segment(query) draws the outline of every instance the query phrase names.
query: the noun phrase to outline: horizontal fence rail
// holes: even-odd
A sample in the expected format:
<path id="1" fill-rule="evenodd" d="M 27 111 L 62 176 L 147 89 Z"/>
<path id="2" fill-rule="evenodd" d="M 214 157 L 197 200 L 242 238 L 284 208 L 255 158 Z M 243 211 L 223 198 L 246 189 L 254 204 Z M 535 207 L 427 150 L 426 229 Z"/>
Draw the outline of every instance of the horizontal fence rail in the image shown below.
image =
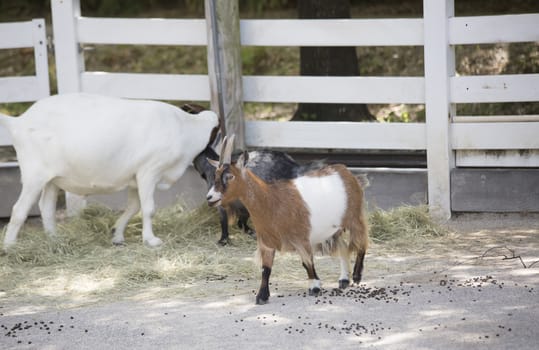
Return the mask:
<path id="1" fill-rule="evenodd" d="M 372 123 L 340 122 L 290 122 L 286 123 L 270 121 L 248 121 L 246 125 L 246 145 L 254 147 L 304 148 L 356 149 L 387 149 L 420 150 L 426 148 L 426 130 L 424 124 L 416 123 L 390 123 L 386 124 Z"/>
<path id="2" fill-rule="evenodd" d="M 208 75 L 155 74 L 141 73 L 112 73 L 86 72 L 81 75 L 81 82 L 82 90 L 91 93 L 103 93 L 104 90 L 109 94 L 121 97 L 172 100 L 191 100 L 206 101 L 210 99 L 209 82 Z"/>
<path id="3" fill-rule="evenodd" d="M 453 122 L 458 123 L 479 123 L 502 122 L 539 122 L 539 115 L 492 115 L 490 116 L 456 116 L 453 118 Z"/>
<path id="4" fill-rule="evenodd" d="M 481 76 L 463 76 L 450 78 L 451 90 L 451 102 L 456 103 L 475 103 L 498 102 L 516 102 L 539 101 L 539 74 L 519 74 L 517 75 L 503 75 Z"/>
<path id="5" fill-rule="evenodd" d="M 0 49 L 12 49 L 32 47 L 34 46 L 34 40 L 33 36 L 34 30 L 34 24 L 30 21 L 26 21 L 23 22 L 0 23 Z"/>
<path id="6" fill-rule="evenodd" d="M 529 123 L 515 123 L 501 122 L 499 123 L 456 123 L 452 124 L 451 132 L 453 149 L 458 150 L 476 150 L 481 149 L 488 150 L 539 149 L 539 123 L 535 122 Z"/>
<path id="7" fill-rule="evenodd" d="M 243 76 L 244 90 L 244 100 L 252 102 L 295 102 L 318 103 L 322 102 L 331 103 L 406 103 L 419 104 L 424 103 L 424 77 L 323 77 L 301 76 Z"/>
<path id="8" fill-rule="evenodd" d="M 80 17 L 76 20 L 77 24 L 78 41 L 82 43 L 105 44 L 144 45 L 170 45 L 203 46 L 207 44 L 205 19 L 146 19 L 114 18 L 96 18 Z"/>
<path id="9" fill-rule="evenodd" d="M 535 149 L 520 149 L 518 150 L 490 150 L 486 151 L 470 150 L 461 150 L 456 153 L 456 166 L 466 168 L 539 168 L 539 150 Z"/>
<path id="10" fill-rule="evenodd" d="M 539 41 L 539 14 L 523 14 L 519 15 L 505 15 L 491 16 L 469 17 L 457 17 L 449 18 L 449 43 L 452 45 L 477 44 L 483 44 L 507 42 L 535 42 Z"/>
<path id="11" fill-rule="evenodd" d="M 273 19 L 271 20 L 241 20 L 241 44 L 245 46 L 419 46 L 423 45 L 423 19 L 327 19 L 319 20 Z"/>

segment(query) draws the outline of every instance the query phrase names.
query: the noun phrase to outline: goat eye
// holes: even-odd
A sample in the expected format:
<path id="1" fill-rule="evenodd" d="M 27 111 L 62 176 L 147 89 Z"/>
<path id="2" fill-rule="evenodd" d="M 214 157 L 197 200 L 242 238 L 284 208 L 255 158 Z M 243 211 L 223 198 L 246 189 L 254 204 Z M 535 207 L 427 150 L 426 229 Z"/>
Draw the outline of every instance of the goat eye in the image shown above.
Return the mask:
<path id="1" fill-rule="evenodd" d="M 233 174 L 227 173 L 225 177 L 225 179 L 227 182 L 234 179 L 235 178 Z"/>

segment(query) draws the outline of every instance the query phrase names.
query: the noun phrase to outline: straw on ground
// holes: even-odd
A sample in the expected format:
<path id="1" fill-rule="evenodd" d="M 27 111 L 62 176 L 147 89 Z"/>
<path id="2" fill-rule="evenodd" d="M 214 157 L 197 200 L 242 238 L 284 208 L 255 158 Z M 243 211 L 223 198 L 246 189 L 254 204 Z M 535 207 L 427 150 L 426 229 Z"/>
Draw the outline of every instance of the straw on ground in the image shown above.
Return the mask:
<path id="1" fill-rule="evenodd" d="M 12 298 L 22 301 L 31 300 L 33 304 L 57 304 L 61 307 L 136 297 L 143 295 L 191 297 L 243 293 L 256 289 L 259 272 L 254 260 L 255 242 L 252 238 L 231 226 L 231 243 L 225 247 L 218 246 L 217 241 L 220 230 L 217 212 L 205 206 L 189 211 L 178 205 L 171 208 L 158 211 L 154 221 L 154 231 L 165 240 L 163 246 L 158 249 L 152 249 L 144 246 L 141 241 L 141 218 L 136 216 L 130 223 L 125 234 L 126 244 L 119 247 L 110 245 L 110 235 L 117 213 L 100 206 L 90 206 L 76 218 L 64 220 L 60 223 L 58 236 L 51 240 L 37 224 L 26 226 L 15 248 L 0 256 L 0 301 L 8 301 Z M 426 207 L 402 207 L 388 212 L 377 210 L 370 214 L 371 238 L 373 242 L 411 249 L 414 242 L 444 235 L 446 231 L 431 220 Z M 280 288 L 295 291 L 304 289 L 306 275 L 296 254 L 284 254 L 276 260 L 274 285 L 279 284 Z M 329 257 L 317 257 L 318 272 L 328 284 L 338 279 L 338 262 Z M 368 256 L 377 252 L 369 251 L 366 260 L 368 270 Z"/>

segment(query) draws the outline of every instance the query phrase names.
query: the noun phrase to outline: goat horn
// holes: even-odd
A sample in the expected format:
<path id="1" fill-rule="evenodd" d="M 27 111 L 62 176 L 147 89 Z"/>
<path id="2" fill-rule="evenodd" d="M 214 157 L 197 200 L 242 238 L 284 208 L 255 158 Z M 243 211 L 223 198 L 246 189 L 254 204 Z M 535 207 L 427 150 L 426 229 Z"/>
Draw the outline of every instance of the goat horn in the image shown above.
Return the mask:
<path id="1" fill-rule="evenodd" d="M 227 143 L 227 136 L 225 135 L 223 139 L 220 142 L 218 148 L 220 148 L 219 165 L 223 165 L 223 162 L 225 154 L 225 150 Z"/>
<path id="2" fill-rule="evenodd" d="M 227 138 L 226 143 L 224 146 L 224 150 L 222 158 L 222 163 L 225 164 L 230 164 L 231 162 L 231 158 L 234 145 L 234 140 L 235 136 L 234 134 L 229 137 L 231 138 Z"/>

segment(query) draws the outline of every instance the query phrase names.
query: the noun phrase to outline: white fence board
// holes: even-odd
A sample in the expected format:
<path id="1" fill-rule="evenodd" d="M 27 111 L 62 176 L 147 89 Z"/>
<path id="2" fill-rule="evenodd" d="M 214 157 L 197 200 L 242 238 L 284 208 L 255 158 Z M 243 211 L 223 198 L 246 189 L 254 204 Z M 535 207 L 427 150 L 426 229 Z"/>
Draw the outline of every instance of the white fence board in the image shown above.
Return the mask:
<path id="1" fill-rule="evenodd" d="M 539 41 L 539 14 L 522 14 L 518 15 L 510 15 L 470 17 L 454 17 L 449 19 L 449 40 L 451 45 L 468 44 L 476 44 L 487 43 Z"/>
<path id="2" fill-rule="evenodd" d="M 448 46 L 448 19 L 454 15 L 454 0 L 425 0 L 423 4 L 424 8 L 424 29 L 425 35 L 424 52 L 426 124 L 427 142 L 426 147 L 428 170 L 428 200 L 433 215 L 445 219 L 451 216 L 450 201 L 450 172 L 454 165 L 454 157 L 449 136 L 450 122 L 451 118 L 455 113 L 455 105 L 449 103 L 450 92 L 449 87 L 449 77 L 455 75 L 454 60 L 454 47 Z"/>
<path id="3" fill-rule="evenodd" d="M 457 116 L 453 117 L 453 122 L 458 123 L 479 123 L 502 122 L 539 122 L 539 115 L 490 115 L 488 116 Z"/>
<path id="4" fill-rule="evenodd" d="M 64 93 L 79 92 L 81 88 L 80 75 L 84 70 L 84 59 L 83 54 L 77 39 L 77 32 L 76 19 L 80 17 L 80 0 L 65 1 L 61 0 L 51 0 L 55 58 L 56 64 L 56 73 L 57 77 L 58 93 L 62 94 Z"/>
<path id="5" fill-rule="evenodd" d="M 0 102 L 4 103 L 25 102 L 34 101 L 46 96 L 40 89 L 40 80 L 35 76 L 21 76 L 19 77 L 10 77 L 0 78 Z"/>
<path id="6" fill-rule="evenodd" d="M 342 122 L 285 122 L 263 121 L 247 121 L 245 127 L 246 145 L 250 147 L 302 148 L 316 148 L 321 149 L 325 148 L 338 149 L 406 149 L 413 150 L 426 148 L 426 133 L 425 124 L 417 123 L 390 123 L 386 124 L 374 123 Z"/>
<path id="7" fill-rule="evenodd" d="M 123 97 L 147 99 L 176 100 L 209 100 L 210 96 L 208 75 L 155 74 L 127 73 L 114 73 L 84 72 L 81 77 L 82 91 L 93 93 L 108 94 Z"/>
<path id="8" fill-rule="evenodd" d="M 309 76 L 243 76 L 244 101 L 259 102 L 284 102 L 327 103 L 412 103 L 417 104 L 424 103 L 424 77 L 331 77 Z"/>
<path id="9" fill-rule="evenodd" d="M 423 19 L 341 19 L 301 20 L 277 19 L 275 20 L 240 20 L 241 34 L 241 44 L 247 46 L 396 46 L 423 46 Z"/>
<path id="10" fill-rule="evenodd" d="M 78 40 L 83 43 L 106 44 L 159 45 L 178 45 L 203 46 L 207 44 L 205 21 L 200 19 L 149 19 L 127 18 L 95 18 L 81 17 L 77 19 L 78 33 Z"/>
<path id="11" fill-rule="evenodd" d="M 20 22 L 0 23 L 0 49 L 12 49 L 29 47 L 33 47 L 32 32 L 32 21 L 23 21 L 25 22 Z"/>
<path id="12" fill-rule="evenodd" d="M 508 150 L 488 151 L 466 150 L 458 150 L 456 153 L 456 163 L 457 167 L 509 167 L 514 168 L 539 167 L 539 150 Z"/>
<path id="13" fill-rule="evenodd" d="M 9 132 L 5 127 L 0 125 L 0 147 L 3 146 L 11 146 L 13 143 L 11 136 Z"/>
<path id="14" fill-rule="evenodd" d="M 539 101 L 539 74 L 518 74 L 513 75 L 466 76 L 454 77 L 450 78 L 451 92 L 451 101 L 454 103 L 474 103 L 497 102 L 516 102 Z"/>
<path id="15" fill-rule="evenodd" d="M 462 150 L 488 149 L 493 150 L 539 149 L 539 123 L 534 122 L 528 123 L 520 123 L 452 123 L 451 132 L 453 149 Z"/>

